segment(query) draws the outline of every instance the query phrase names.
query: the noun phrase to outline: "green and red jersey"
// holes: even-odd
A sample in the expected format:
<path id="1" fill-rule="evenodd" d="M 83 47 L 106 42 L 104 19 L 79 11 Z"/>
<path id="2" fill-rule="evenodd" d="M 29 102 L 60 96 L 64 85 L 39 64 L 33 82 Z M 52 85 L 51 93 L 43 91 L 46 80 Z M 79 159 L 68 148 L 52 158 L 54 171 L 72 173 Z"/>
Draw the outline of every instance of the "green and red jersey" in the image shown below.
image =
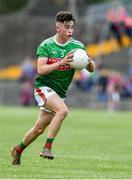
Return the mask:
<path id="1" fill-rule="evenodd" d="M 56 70 L 55 70 L 48 74 L 44 75 L 38 75 L 35 81 L 35 87 L 38 87 L 47 86 L 53 89 L 61 98 L 65 98 L 69 86 L 73 78 L 75 71 L 75 70 L 68 65 L 63 65 L 65 66 L 61 66 Z M 64 44 L 60 44 L 55 40 L 55 36 L 51 37 L 52 38 L 47 39 L 40 44 L 37 50 L 37 56 L 40 57 L 47 57 L 48 59 L 47 64 L 50 64 L 55 63 L 58 61 L 59 61 L 65 57 L 67 53 L 68 53 L 74 49 L 78 48 L 85 49 L 85 47 L 81 42 L 76 40 L 72 38 L 66 43 Z"/>

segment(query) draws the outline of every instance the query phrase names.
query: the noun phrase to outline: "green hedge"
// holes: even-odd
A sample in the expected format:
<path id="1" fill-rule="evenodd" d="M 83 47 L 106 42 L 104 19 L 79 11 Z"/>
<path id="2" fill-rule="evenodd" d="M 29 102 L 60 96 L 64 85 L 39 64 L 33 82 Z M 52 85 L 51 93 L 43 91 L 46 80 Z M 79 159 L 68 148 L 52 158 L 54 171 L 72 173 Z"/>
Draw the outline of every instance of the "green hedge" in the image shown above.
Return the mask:
<path id="1" fill-rule="evenodd" d="M 8 13 L 15 12 L 21 9 L 26 5 L 27 1 L 28 0 L 0 0 L 0 14 L 4 14 Z"/>

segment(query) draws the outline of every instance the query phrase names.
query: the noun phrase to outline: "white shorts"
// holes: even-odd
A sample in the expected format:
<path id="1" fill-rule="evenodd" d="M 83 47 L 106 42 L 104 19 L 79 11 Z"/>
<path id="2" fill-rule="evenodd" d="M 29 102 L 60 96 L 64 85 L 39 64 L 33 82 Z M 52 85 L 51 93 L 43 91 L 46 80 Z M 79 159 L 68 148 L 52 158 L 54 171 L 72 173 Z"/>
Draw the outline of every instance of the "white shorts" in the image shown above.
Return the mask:
<path id="1" fill-rule="evenodd" d="M 40 107 L 41 110 L 45 110 L 46 111 L 51 112 L 51 111 L 45 108 L 44 105 L 48 98 L 54 94 L 56 94 L 56 92 L 52 89 L 50 87 L 44 86 L 43 87 L 35 88 L 34 93 L 34 95 L 39 107 Z"/>

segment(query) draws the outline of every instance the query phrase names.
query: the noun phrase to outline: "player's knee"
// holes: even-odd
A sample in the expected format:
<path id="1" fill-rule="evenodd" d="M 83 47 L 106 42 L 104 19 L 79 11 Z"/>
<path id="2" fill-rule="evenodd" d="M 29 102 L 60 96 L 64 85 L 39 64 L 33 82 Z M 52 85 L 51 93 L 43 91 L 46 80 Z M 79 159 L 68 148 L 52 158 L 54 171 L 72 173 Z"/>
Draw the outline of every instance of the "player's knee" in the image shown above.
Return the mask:
<path id="1" fill-rule="evenodd" d="M 60 109 L 58 113 L 61 118 L 62 119 L 63 119 L 67 116 L 69 111 L 67 107 L 64 107 Z"/>
<path id="2" fill-rule="evenodd" d="M 44 131 L 44 129 L 40 127 L 37 127 L 37 125 L 34 129 L 34 133 L 35 135 L 39 135 L 43 133 Z"/>

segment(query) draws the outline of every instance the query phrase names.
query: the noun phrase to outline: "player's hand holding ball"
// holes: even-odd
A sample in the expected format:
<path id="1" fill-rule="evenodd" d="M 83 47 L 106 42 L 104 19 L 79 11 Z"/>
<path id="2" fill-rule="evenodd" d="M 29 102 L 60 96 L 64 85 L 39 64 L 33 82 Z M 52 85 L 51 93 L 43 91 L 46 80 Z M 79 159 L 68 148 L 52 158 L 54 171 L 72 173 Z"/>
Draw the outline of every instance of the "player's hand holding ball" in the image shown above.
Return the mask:
<path id="1" fill-rule="evenodd" d="M 69 64 L 72 68 L 81 70 L 82 69 L 87 67 L 88 63 L 88 57 L 86 51 L 82 49 L 76 49 L 72 51 L 73 55 L 73 56 L 70 63 Z"/>
<path id="2" fill-rule="evenodd" d="M 89 67 L 91 62 L 92 62 L 92 60 L 85 50 L 81 49 L 76 49 L 71 52 L 72 54 L 73 52 L 73 56 L 70 62 L 69 63 L 70 66 L 75 69 L 81 70 L 81 69 Z"/>
<path id="3" fill-rule="evenodd" d="M 85 68 L 90 72 L 92 72 L 94 69 L 94 63 L 90 57 L 85 50 L 81 49 L 75 49 L 73 50 L 66 55 L 63 59 L 62 61 L 61 59 L 60 65 L 68 65 L 74 69 L 76 69 L 80 70 L 84 68 Z"/>
<path id="4" fill-rule="evenodd" d="M 73 52 L 69 52 L 60 62 L 60 66 L 66 65 L 70 65 L 70 61 L 71 62 L 74 55 L 73 56 Z"/>

